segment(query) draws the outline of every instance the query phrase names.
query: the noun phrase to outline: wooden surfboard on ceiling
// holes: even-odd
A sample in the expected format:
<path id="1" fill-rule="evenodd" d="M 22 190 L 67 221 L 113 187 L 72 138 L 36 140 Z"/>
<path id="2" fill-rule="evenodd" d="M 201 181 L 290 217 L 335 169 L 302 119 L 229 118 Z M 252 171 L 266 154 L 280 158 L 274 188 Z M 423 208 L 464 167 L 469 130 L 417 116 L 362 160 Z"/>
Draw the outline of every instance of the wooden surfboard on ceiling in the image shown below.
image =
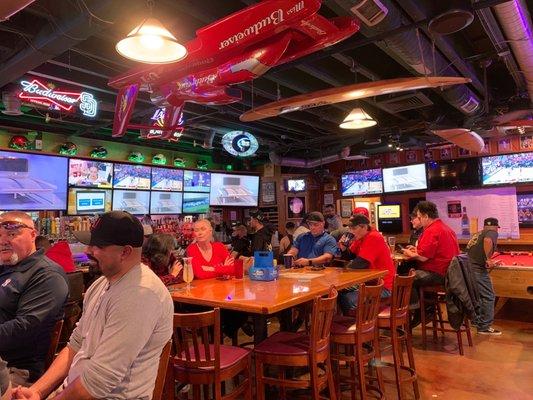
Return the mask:
<path id="1" fill-rule="evenodd" d="M 353 100 L 412 90 L 468 83 L 470 79 L 459 77 L 410 77 L 352 84 L 347 86 L 331 88 L 301 95 L 266 104 L 248 111 L 240 116 L 240 120 L 244 122 L 254 121 L 276 116 L 286 113 L 296 111 Z"/>
<path id="2" fill-rule="evenodd" d="M 453 128 L 455 129 L 433 130 L 430 132 L 461 148 L 472 151 L 477 153 L 481 152 L 484 146 L 484 141 L 477 133 L 467 129 L 461 128 Z"/>

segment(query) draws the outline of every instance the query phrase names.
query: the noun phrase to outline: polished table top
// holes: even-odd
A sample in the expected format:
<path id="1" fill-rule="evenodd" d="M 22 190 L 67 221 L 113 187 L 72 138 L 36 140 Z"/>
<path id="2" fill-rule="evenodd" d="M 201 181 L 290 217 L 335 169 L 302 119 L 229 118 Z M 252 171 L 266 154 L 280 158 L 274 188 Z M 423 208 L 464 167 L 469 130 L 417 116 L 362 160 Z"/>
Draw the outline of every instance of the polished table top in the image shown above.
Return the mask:
<path id="1" fill-rule="evenodd" d="M 189 293 L 185 288 L 185 284 L 169 286 L 172 298 L 176 302 L 215 307 L 259 314 L 272 314 L 290 307 L 312 300 L 315 296 L 326 294 L 331 286 L 341 289 L 376 279 L 385 275 L 386 271 L 376 270 L 346 270 L 339 268 L 329 267 L 321 271 L 313 271 L 306 268 L 295 270 L 282 270 L 280 279 L 267 282 L 250 280 L 247 275 L 242 279 L 218 280 L 220 279 L 194 280 Z"/>

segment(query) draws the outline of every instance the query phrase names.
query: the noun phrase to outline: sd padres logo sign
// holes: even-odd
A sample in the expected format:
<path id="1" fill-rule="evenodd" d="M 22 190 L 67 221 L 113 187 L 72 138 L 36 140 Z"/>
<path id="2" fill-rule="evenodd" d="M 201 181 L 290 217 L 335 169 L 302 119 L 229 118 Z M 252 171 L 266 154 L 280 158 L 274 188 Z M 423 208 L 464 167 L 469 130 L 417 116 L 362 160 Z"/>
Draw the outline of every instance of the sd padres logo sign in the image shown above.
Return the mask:
<path id="1" fill-rule="evenodd" d="M 235 156 L 244 157 L 248 157 L 254 154 L 257 150 L 259 145 L 257 139 L 253 135 L 248 132 L 242 131 L 232 131 L 225 134 L 222 139 L 222 144 L 225 150 L 231 154 Z"/>

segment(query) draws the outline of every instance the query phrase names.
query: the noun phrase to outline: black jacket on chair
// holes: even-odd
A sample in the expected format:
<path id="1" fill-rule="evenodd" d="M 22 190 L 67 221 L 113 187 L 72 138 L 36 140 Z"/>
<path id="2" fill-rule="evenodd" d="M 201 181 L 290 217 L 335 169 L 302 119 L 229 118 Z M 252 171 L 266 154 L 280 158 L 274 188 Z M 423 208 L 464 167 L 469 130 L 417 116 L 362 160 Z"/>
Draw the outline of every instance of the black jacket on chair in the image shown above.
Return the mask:
<path id="1" fill-rule="evenodd" d="M 455 330 L 459 330 L 464 320 L 465 316 L 471 320 L 474 319 L 479 301 L 479 295 L 476 282 L 466 254 L 461 254 L 453 258 L 447 271 L 445 278 L 446 298 L 446 303 L 449 323 Z"/>

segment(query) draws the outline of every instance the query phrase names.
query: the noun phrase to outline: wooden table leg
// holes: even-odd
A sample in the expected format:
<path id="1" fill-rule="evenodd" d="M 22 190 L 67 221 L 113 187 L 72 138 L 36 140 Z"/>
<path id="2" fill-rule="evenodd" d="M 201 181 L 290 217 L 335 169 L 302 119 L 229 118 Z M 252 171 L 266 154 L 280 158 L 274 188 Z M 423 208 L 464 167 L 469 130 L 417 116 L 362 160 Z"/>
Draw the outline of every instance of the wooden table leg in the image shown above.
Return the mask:
<path id="1" fill-rule="evenodd" d="M 266 339 L 268 335 L 267 330 L 267 316 L 263 314 L 253 314 L 254 332 L 254 344 L 256 345 Z"/>
<path id="2" fill-rule="evenodd" d="M 495 317 L 498 313 L 503 307 L 509 299 L 508 297 L 498 297 L 495 306 L 494 311 L 494 315 Z"/>

